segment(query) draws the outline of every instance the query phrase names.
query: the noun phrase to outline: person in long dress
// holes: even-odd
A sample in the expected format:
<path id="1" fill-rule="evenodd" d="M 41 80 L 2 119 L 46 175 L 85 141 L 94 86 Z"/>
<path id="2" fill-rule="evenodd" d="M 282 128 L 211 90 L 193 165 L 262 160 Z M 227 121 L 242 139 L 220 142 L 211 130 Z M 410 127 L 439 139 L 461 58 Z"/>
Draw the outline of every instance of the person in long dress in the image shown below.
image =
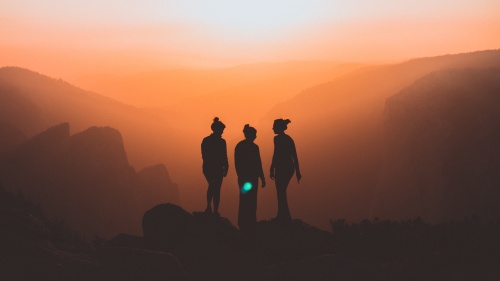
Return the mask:
<path id="1" fill-rule="evenodd" d="M 235 156 L 235 166 L 238 178 L 238 185 L 240 190 L 239 195 L 238 225 L 241 231 L 242 230 L 250 229 L 257 221 L 256 215 L 257 207 L 257 195 L 259 179 L 260 177 L 262 184 L 262 188 L 266 187 L 266 182 L 263 171 L 259 147 L 255 142 L 257 130 L 247 124 L 244 127 L 243 131 L 245 139 L 236 144 L 234 158 Z"/>
<path id="2" fill-rule="evenodd" d="M 277 193 L 278 205 L 278 211 L 276 219 L 279 220 L 291 220 L 291 216 L 287 200 L 287 187 L 294 173 L 296 174 L 296 177 L 299 183 L 302 177 L 300 172 L 298 159 L 295 144 L 292 138 L 285 133 L 287 125 L 292 122 L 288 119 L 275 119 L 273 126 L 273 130 L 276 135 L 274 138 L 274 150 L 270 172 L 270 178 L 275 181 Z"/>

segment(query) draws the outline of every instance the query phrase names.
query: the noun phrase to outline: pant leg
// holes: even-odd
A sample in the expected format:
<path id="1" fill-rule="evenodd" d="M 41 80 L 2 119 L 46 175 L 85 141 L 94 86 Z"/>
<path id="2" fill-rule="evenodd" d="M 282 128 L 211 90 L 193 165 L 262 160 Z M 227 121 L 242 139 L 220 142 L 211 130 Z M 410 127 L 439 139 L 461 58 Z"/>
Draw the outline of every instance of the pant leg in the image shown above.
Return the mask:
<path id="1" fill-rule="evenodd" d="M 256 214 L 257 196 L 258 182 L 254 179 L 250 180 L 238 178 L 238 184 L 240 189 L 239 196 L 240 201 L 238 215 L 238 225 L 241 230 L 246 229 L 252 226 L 256 223 Z M 242 187 L 246 182 L 250 182 L 252 185 L 252 189 L 246 192 L 242 192 Z"/>
<path id="2" fill-rule="evenodd" d="M 277 218 L 281 219 L 290 220 L 291 216 L 287 200 L 287 188 L 293 174 L 288 173 L 286 174 L 276 174 L 275 180 L 277 192 L 278 204 L 278 211 Z"/>

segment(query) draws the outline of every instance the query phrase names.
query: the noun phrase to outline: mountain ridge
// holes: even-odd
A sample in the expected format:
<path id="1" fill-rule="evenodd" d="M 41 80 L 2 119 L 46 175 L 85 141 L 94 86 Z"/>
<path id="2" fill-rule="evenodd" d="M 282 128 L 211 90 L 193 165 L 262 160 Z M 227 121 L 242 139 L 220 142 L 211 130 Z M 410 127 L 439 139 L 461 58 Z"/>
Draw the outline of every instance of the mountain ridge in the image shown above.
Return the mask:
<path id="1" fill-rule="evenodd" d="M 388 99 L 385 114 L 385 134 L 387 141 L 383 166 L 372 207 L 372 214 L 381 217 L 396 219 L 419 216 L 432 222 L 439 222 L 462 219 L 468 216 L 475 215 L 484 220 L 497 219 L 500 215 L 500 210 L 495 202 L 500 201 L 500 193 L 496 190 L 500 180 L 496 172 L 500 167 L 500 152 L 496 146 L 500 141 L 500 114 L 496 113 L 500 99 L 500 67 L 485 69 L 451 69 L 432 73 L 420 79 L 397 94 Z"/>
<path id="2" fill-rule="evenodd" d="M 129 164 L 120 132 L 110 127 L 91 127 L 74 135 L 70 135 L 69 123 L 63 123 L 46 130 L 23 143 L 0 160 L 0 177 L 6 190 L 19 190 L 41 204 L 47 215 L 53 219 L 64 219 L 74 224 L 72 228 L 80 230 L 81 234 L 88 238 L 98 234 L 104 238 L 119 232 L 139 233 L 139 222 L 143 212 L 148 208 L 161 202 L 179 203 L 178 186 L 169 179 L 166 167 L 159 163 L 149 172 L 137 171 Z"/>

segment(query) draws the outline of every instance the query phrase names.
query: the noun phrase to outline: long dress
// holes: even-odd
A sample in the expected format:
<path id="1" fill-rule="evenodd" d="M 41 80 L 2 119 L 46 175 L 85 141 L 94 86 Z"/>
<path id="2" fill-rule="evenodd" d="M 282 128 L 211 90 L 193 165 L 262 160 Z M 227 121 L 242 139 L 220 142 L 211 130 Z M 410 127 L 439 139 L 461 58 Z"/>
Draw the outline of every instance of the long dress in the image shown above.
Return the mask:
<path id="1" fill-rule="evenodd" d="M 278 210 L 277 219 L 290 220 L 291 216 L 288 205 L 286 190 L 291 178 L 295 172 L 295 168 L 298 164 L 296 149 L 293 139 L 286 134 L 280 134 L 274 137 L 274 150 L 271 167 L 271 173 L 275 173 L 275 182 L 277 191 L 278 205 Z"/>
<path id="2" fill-rule="evenodd" d="M 236 145 L 235 152 L 235 166 L 238 177 L 238 185 L 240 189 L 239 196 L 240 201 L 238 215 L 238 227 L 243 230 L 249 228 L 256 223 L 257 198 L 258 184 L 258 179 L 264 177 L 259 147 L 253 141 L 247 140 L 243 140 Z"/>

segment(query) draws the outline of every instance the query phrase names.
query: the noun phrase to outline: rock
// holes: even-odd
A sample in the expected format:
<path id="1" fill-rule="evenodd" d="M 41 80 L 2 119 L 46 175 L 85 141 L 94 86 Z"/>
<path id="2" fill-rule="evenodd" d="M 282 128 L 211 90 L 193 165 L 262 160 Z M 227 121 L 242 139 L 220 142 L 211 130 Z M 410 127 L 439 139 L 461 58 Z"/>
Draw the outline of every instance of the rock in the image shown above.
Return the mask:
<path id="1" fill-rule="evenodd" d="M 158 204 L 166 202 L 173 204 L 179 205 L 180 201 L 178 187 L 176 184 L 171 181 L 168 171 L 163 164 L 158 164 L 153 166 L 147 167 L 137 173 L 138 175 L 141 187 L 143 200 L 142 202 L 147 208 L 146 210 Z"/>
<path id="2" fill-rule="evenodd" d="M 363 263 L 344 256 L 332 254 L 327 254 L 316 256 L 303 258 L 270 265 L 250 273 L 246 276 L 242 276 L 239 280 L 282 281 L 304 280 L 317 281 L 337 280 L 342 281 L 371 280 L 394 280 L 389 278 L 390 276 L 375 266 Z"/>
<path id="3" fill-rule="evenodd" d="M 119 247 L 138 248 L 144 248 L 144 242 L 143 237 L 131 235 L 123 233 L 119 234 L 113 238 L 105 242 L 105 246 L 108 247 Z"/>
<path id="4" fill-rule="evenodd" d="M 133 281 L 140 280 L 149 280 L 153 281 L 160 280 L 170 280 L 175 281 L 188 280 L 186 272 L 176 257 L 172 254 L 141 249 L 124 247 L 106 247 L 99 250 L 98 260 L 102 268 L 102 274 L 98 277 L 104 280 L 129 280 Z"/>
<path id="5" fill-rule="evenodd" d="M 106 238 L 112 237 L 118 233 L 124 232 L 136 235 L 141 233 L 140 223 L 144 212 L 154 206 L 169 199 L 178 202 L 178 194 L 177 185 L 170 180 L 166 168 L 162 165 L 155 165 L 137 173 L 129 163 L 120 132 L 110 127 L 92 127 L 71 137 L 69 123 L 63 123 L 48 129 L 14 148 L 0 160 L 0 177 L 5 188 L 12 191 L 20 190 L 28 197 L 40 204 L 49 218 L 67 220 L 74 229 L 78 229 L 81 235 L 90 240 L 96 235 Z"/>
<path id="6" fill-rule="evenodd" d="M 91 127 L 86 130 L 72 136 L 70 141 L 71 149 L 71 157 L 77 169 L 79 168 L 98 172 L 108 177 L 117 174 L 129 173 L 131 170 L 127 157 L 120 132 L 113 128 L 109 127 Z"/>
<path id="7" fill-rule="evenodd" d="M 231 224 L 228 218 L 214 216 L 214 215 L 201 212 L 193 212 L 194 226 L 193 230 L 195 231 L 194 235 L 198 237 L 198 241 L 202 241 L 208 245 L 212 244 L 218 245 L 222 243 L 227 244 L 234 243 L 239 236 L 239 232 L 237 228 Z"/>
<path id="8" fill-rule="evenodd" d="M 161 204 L 156 206 L 144 214 L 142 222 L 143 235 L 147 246 L 167 251 L 171 250 L 180 244 L 187 243 L 192 239 L 194 219 L 192 215 L 178 206 L 166 203 L 168 204 Z"/>
<path id="9" fill-rule="evenodd" d="M 253 252 L 253 254 L 270 263 L 274 263 L 278 261 L 301 258 L 329 253 L 333 251 L 332 237 L 331 233 L 319 229 L 311 226 L 299 220 L 285 221 L 259 221 L 256 226 L 252 231 L 245 233 L 245 245 L 249 252 Z"/>
<path id="10" fill-rule="evenodd" d="M 8 123 L 4 122 L 0 122 L 0 136 L 2 136 L 2 138 L 0 138 L 0 156 L 8 150 L 9 150 L 27 140 L 27 138 L 25 134 L 24 134 L 19 130 Z"/>
<path id="11" fill-rule="evenodd" d="M 22 241 L 26 239 L 34 241 L 48 241 L 50 237 L 50 233 L 46 221 L 22 210 L 9 208 L 0 208 L 0 225 L 2 225 L 1 231 L 2 235 L 8 235 L 16 238 L 16 240 Z"/>
<path id="12" fill-rule="evenodd" d="M 487 220 L 500 217 L 500 188 L 500 150 L 497 146 L 500 142 L 500 113 L 498 109 L 500 102 L 500 69 L 459 69 L 437 72 L 426 76 L 387 100 L 385 115 L 385 127 L 386 149 L 380 178 L 372 204 L 371 217 L 377 217 L 393 219 L 412 219 L 418 216 L 435 223 L 451 220 L 460 220 L 475 215 Z"/>

